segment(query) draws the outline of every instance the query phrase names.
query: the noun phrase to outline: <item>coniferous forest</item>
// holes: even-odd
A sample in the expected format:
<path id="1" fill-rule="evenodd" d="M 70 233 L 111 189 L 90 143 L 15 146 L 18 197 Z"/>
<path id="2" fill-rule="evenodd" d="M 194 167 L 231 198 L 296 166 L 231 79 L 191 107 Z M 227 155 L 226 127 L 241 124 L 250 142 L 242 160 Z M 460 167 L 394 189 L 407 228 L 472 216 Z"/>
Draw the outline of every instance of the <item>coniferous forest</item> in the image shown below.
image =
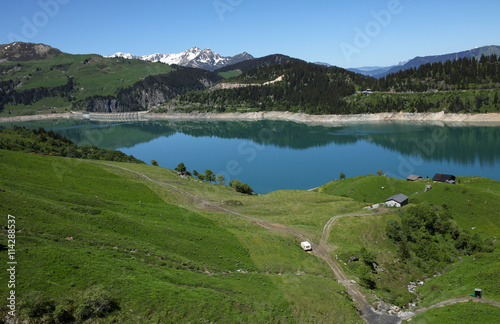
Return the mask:
<path id="1" fill-rule="evenodd" d="M 370 113 L 399 111 L 418 112 L 439 111 L 476 113 L 499 110 L 498 91 L 500 84 L 500 61 L 493 55 L 488 57 L 484 56 L 479 60 L 464 58 L 457 60 L 429 64 L 392 74 L 378 80 L 334 67 L 326 67 L 303 62 L 299 62 L 255 68 L 225 82 L 238 83 L 242 85 L 229 89 L 194 91 L 178 96 L 169 103 L 173 106 L 178 107 L 177 111 L 237 111 L 242 109 L 264 111 L 282 111 L 301 112 L 309 114 L 337 114 Z M 270 84 L 258 86 L 243 86 L 248 83 L 256 84 L 275 79 L 283 75 L 283 81 Z M 371 89 L 370 93 L 361 93 L 366 89 Z"/>

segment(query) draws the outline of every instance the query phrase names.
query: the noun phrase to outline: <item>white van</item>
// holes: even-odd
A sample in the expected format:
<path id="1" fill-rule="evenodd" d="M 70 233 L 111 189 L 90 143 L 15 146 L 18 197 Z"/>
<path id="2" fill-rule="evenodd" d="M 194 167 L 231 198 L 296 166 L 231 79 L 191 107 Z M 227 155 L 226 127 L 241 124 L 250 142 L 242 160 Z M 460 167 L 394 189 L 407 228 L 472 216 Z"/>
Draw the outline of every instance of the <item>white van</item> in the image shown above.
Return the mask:
<path id="1" fill-rule="evenodd" d="M 311 245 L 308 241 L 303 241 L 305 242 L 301 242 L 301 247 L 304 251 L 308 251 L 312 250 L 312 246 Z"/>

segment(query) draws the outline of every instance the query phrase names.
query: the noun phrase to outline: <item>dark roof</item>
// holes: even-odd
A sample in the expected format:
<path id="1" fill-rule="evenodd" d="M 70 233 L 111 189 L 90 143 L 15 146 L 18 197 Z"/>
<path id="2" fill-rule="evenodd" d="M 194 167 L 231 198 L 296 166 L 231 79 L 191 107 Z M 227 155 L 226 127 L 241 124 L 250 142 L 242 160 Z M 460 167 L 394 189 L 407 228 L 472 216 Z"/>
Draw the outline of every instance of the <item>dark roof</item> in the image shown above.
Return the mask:
<path id="1" fill-rule="evenodd" d="M 405 201 L 409 199 L 409 197 L 403 194 L 397 194 L 387 199 L 386 202 L 389 201 L 393 200 L 401 204 L 405 202 Z"/>
<path id="2" fill-rule="evenodd" d="M 435 175 L 432 180 L 435 181 L 440 182 L 444 182 L 448 181 L 455 180 L 455 176 L 446 174 L 435 174 Z"/>

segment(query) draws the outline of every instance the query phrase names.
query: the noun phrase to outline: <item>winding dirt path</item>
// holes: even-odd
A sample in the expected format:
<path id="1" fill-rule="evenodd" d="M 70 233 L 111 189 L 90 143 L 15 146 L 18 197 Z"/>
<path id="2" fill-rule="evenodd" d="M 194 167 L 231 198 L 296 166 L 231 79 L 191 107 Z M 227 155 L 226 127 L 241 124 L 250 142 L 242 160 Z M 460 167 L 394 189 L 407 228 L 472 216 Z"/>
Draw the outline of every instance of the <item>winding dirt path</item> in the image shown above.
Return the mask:
<path id="1" fill-rule="evenodd" d="M 137 175 L 147 181 L 166 186 L 183 194 L 202 206 L 204 206 L 240 217 L 270 230 L 282 231 L 290 234 L 302 241 L 306 240 L 312 243 L 313 254 L 324 260 L 330 267 L 338 281 L 345 287 L 349 295 L 358 306 L 358 310 L 361 316 L 367 323 L 382 324 L 392 324 L 401 323 L 401 319 L 407 319 L 415 315 L 433 308 L 446 306 L 471 300 L 475 302 L 487 303 L 494 306 L 500 307 L 500 303 L 486 299 L 464 298 L 458 298 L 444 301 L 428 307 L 417 310 L 404 317 L 393 316 L 376 312 L 368 302 L 365 295 L 359 290 L 358 286 L 350 281 L 338 263 L 334 261 L 331 257 L 327 247 L 328 240 L 332 227 L 336 220 L 342 217 L 356 217 L 373 215 L 387 212 L 387 210 L 380 209 L 376 213 L 362 214 L 347 214 L 334 216 L 325 224 L 319 244 L 314 244 L 305 236 L 281 224 L 271 223 L 242 214 L 221 206 L 216 205 L 201 198 L 191 194 L 171 184 L 154 180 L 143 174 L 129 169 L 105 163 L 85 160 L 85 161 L 117 168 Z"/>
<path id="2" fill-rule="evenodd" d="M 386 314 L 383 314 L 376 312 L 367 300 L 365 295 L 360 291 L 358 286 L 350 281 L 339 264 L 331 258 L 330 253 L 328 249 L 327 244 L 332 227 L 338 218 L 347 217 L 353 217 L 368 216 L 387 212 L 387 210 L 378 209 L 376 213 L 362 214 L 347 214 L 334 216 L 324 226 L 319 245 L 313 245 L 313 252 L 327 262 L 337 278 L 339 283 L 343 284 L 349 294 L 358 305 L 358 309 L 360 312 L 362 317 L 369 323 L 377 323 L 384 324 L 399 323 L 402 321 L 399 317 Z"/>
<path id="3" fill-rule="evenodd" d="M 361 316 L 367 323 L 386 324 L 401 323 L 398 317 L 385 314 L 379 314 L 375 312 L 366 299 L 364 295 L 359 289 L 356 284 L 353 284 L 347 277 L 340 266 L 334 262 L 326 248 L 326 244 L 333 224 L 339 217 L 374 215 L 372 214 L 353 214 L 339 215 L 334 217 L 329 220 L 323 229 L 323 233 L 319 245 L 313 243 L 305 236 L 281 224 L 271 223 L 242 214 L 221 206 L 212 203 L 193 195 L 171 184 L 154 180 L 139 172 L 106 163 L 86 160 L 89 162 L 108 166 L 126 171 L 137 175 L 147 181 L 171 188 L 192 199 L 197 203 L 204 206 L 227 213 L 232 214 L 252 222 L 267 229 L 285 232 L 290 234 L 302 241 L 307 241 L 311 242 L 313 250 L 313 254 L 324 260 L 330 267 L 338 281 L 345 287 L 348 293 L 356 304 L 358 304 L 358 310 Z"/>
<path id="4" fill-rule="evenodd" d="M 479 303 L 483 303 L 498 307 L 500 307 L 500 303 L 495 301 L 490 300 L 481 298 L 481 299 L 476 298 L 469 296 L 470 297 L 456 298 L 440 302 L 434 305 L 424 308 L 419 309 L 414 311 L 412 315 L 407 317 L 403 317 L 403 319 L 407 319 L 413 316 L 431 309 L 447 306 L 471 301 L 474 302 Z"/>
<path id="5" fill-rule="evenodd" d="M 356 300 L 361 307 L 365 310 L 366 314 L 364 317 L 368 323 L 399 323 L 403 320 L 406 320 L 416 315 L 434 308 L 442 307 L 465 302 L 471 301 L 479 303 L 485 303 L 493 306 L 500 307 L 500 302 L 498 302 L 482 298 L 481 300 L 470 296 L 443 301 L 428 307 L 418 309 L 412 312 L 407 312 L 400 317 L 385 315 L 376 312 L 366 300 L 365 296 L 363 295 L 355 285 L 350 284 L 347 280 L 343 279 L 346 283 L 342 282 L 351 296 Z M 334 261 L 330 257 L 326 246 L 332 227 L 336 220 L 342 217 L 353 217 L 375 215 L 373 214 L 346 214 L 344 215 L 339 215 L 331 218 L 324 227 L 320 243 L 316 248 L 322 253 L 327 253 L 328 257 L 332 260 L 333 266 L 331 266 L 337 278 L 345 278 L 345 274 L 339 265 Z M 378 214 L 387 212 L 390 210 L 379 210 L 374 214 Z M 338 273 L 334 268 L 334 267 L 338 269 Z M 324 259 L 324 256 L 320 256 Z"/>

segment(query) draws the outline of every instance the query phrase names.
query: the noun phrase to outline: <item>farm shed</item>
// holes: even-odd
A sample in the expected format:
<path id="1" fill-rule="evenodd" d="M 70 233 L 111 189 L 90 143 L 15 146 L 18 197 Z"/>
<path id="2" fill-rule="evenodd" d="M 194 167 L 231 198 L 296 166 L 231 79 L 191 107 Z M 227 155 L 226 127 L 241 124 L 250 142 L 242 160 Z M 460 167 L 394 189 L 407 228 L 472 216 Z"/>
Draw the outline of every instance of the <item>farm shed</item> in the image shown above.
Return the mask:
<path id="1" fill-rule="evenodd" d="M 417 175 L 412 175 L 414 174 L 410 175 L 407 178 L 408 181 L 416 181 L 420 179 L 422 179 L 422 177 Z"/>
<path id="2" fill-rule="evenodd" d="M 409 197 L 403 194 L 397 194 L 399 195 L 395 195 L 389 198 L 385 201 L 385 206 L 388 207 L 401 207 L 408 204 L 408 201 Z"/>
<path id="3" fill-rule="evenodd" d="M 435 175 L 432 180 L 435 182 L 441 182 L 455 184 L 455 179 L 457 178 L 453 175 L 445 174 L 435 174 Z"/>

